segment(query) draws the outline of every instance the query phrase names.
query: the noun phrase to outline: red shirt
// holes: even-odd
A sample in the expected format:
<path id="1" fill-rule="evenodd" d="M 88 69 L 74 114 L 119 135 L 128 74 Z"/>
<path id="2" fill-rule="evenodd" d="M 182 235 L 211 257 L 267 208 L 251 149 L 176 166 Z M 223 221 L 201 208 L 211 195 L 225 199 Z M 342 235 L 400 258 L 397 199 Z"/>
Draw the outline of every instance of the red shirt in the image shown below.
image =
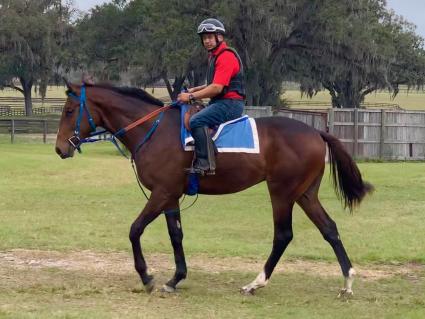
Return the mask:
<path id="1" fill-rule="evenodd" d="M 219 84 L 225 86 L 229 86 L 230 80 L 238 73 L 240 69 L 239 62 L 236 56 L 230 51 L 225 51 L 218 57 L 215 63 L 215 70 L 214 77 L 212 83 L 215 84 Z M 222 97 L 228 99 L 238 99 L 243 100 L 243 97 L 234 91 L 229 91 Z M 219 46 L 219 47 L 212 52 L 210 57 L 216 56 L 226 48 L 229 46 L 223 41 Z"/>

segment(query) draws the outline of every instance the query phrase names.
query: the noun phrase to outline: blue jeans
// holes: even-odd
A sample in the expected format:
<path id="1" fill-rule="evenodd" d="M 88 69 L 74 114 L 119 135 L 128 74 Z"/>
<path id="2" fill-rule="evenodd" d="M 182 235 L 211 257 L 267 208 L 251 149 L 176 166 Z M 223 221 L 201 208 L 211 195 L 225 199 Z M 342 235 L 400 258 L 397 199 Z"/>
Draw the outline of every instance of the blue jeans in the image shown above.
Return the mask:
<path id="1" fill-rule="evenodd" d="M 192 116 L 189 123 L 191 130 L 197 128 L 207 126 L 212 127 L 237 118 L 242 116 L 243 111 L 244 107 L 244 101 L 240 100 L 230 99 L 221 99 L 215 101 L 201 111 Z"/>

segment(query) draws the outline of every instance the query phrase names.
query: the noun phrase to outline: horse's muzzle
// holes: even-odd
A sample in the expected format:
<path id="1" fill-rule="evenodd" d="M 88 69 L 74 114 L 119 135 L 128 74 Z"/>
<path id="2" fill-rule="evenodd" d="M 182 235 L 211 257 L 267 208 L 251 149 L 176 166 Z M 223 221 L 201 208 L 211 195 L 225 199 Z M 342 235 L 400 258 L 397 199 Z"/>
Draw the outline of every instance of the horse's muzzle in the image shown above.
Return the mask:
<path id="1" fill-rule="evenodd" d="M 57 144 L 55 148 L 56 153 L 63 159 L 73 157 L 75 148 L 70 144 L 64 144 L 67 146 L 63 147 L 64 145 Z"/>

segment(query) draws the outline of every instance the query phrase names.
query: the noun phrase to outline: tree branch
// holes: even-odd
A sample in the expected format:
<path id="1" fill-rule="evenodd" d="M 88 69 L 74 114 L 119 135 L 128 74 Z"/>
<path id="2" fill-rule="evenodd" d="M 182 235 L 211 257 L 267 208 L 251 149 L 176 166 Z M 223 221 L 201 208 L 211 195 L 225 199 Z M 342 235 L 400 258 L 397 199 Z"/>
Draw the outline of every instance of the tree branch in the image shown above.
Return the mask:
<path id="1" fill-rule="evenodd" d="M 22 93 L 23 95 L 24 91 L 24 90 L 12 84 L 10 85 L 4 85 L 4 87 L 8 87 L 16 90 Z"/>

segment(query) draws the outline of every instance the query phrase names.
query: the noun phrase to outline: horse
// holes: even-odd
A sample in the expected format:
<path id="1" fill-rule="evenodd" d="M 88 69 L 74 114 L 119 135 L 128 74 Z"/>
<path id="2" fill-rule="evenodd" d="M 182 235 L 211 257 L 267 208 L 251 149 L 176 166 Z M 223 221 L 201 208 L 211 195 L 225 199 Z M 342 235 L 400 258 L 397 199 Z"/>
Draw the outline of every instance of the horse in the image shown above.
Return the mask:
<path id="1" fill-rule="evenodd" d="M 352 295 L 352 288 L 355 272 L 338 233 L 337 226 L 322 206 L 317 196 L 326 165 L 326 145 L 334 188 L 338 198 L 351 212 L 374 187 L 363 180 L 358 167 L 340 141 L 329 133 L 315 129 L 299 121 L 284 117 L 274 117 L 255 118 L 261 151 L 257 154 L 245 153 L 218 153 L 216 157 L 216 175 L 199 177 L 199 193 L 216 195 L 239 192 L 261 182 L 266 181 L 271 200 L 274 226 L 274 236 L 270 255 L 256 278 L 240 289 L 241 293 L 252 294 L 258 289 L 266 286 L 278 261 L 293 238 L 292 221 L 292 212 L 295 202 L 301 207 L 333 249 L 341 268 L 345 284 L 338 295 Z M 164 212 L 175 261 L 175 272 L 172 278 L 163 285 L 162 290 L 174 293 L 179 282 L 187 277 L 187 269 L 183 245 L 183 234 L 179 204 L 179 200 L 189 187 L 189 177 L 186 170 L 193 159 L 193 152 L 183 150 L 180 139 L 181 117 L 178 109 L 173 106 L 164 111 L 164 104 L 143 90 L 136 88 L 97 84 L 80 85 L 67 83 L 67 98 L 60 120 L 55 149 L 57 154 L 63 159 L 72 157 L 81 145 L 81 139 L 88 138 L 95 127 L 102 127 L 115 135 L 131 154 L 135 164 L 138 179 L 151 193 L 146 204 L 131 226 L 129 233 L 135 268 L 147 292 L 153 292 L 154 278 L 148 271 L 140 240 L 145 228 L 162 213 Z M 161 123 L 156 117 L 161 116 Z"/>

